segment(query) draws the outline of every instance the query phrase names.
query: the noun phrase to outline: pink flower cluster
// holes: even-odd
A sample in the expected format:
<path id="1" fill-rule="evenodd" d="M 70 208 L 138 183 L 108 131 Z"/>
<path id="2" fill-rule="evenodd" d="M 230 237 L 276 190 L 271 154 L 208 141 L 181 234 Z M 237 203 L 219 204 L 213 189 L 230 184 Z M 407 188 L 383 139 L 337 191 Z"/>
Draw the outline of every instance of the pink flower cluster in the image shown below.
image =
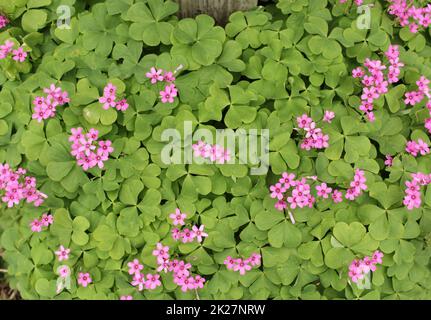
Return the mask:
<path id="1" fill-rule="evenodd" d="M 426 28 L 431 25 L 431 5 L 429 4 L 425 7 L 417 7 L 413 4 L 413 1 L 401 0 L 387 0 L 390 4 L 388 10 L 389 14 L 396 16 L 401 26 L 408 26 L 410 31 L 413 33 L 417 33 L 421 27 Z"/>
<path id="2" fill-rule="evenodd" d="M 36 189 L 36 178 L 28 176 L 25 176 L 27 170 L 20 168 L 15 171 L 10 168 L 8 164 L 0 164 L 0 190 L 5 192 L 2 197 L 2 201 L 7 204 L 9 208 L 19 203 L 21 200 L 26 199 L 26 203 L 33 203 L 35 207 L 39 207 L 48 196 L 41 192 Z"/>
<path id="3" fill-rule="evenodd" d="M 42 231 L 42 227 L 47 227 L 53 223 L 53 216 L 48 214 L 44 213 L 40 219 L 35 219 L 30 223 L 31 231 L 36 232 L 40 232 Z"/>
<path id="4" fill-rule="evenodd" d="M 82 167 L 85 171 L 97 165 L 101 170 L 104 166 L 104 162 L 108 160 L 109 154 L 113 152 L 112 142 L 110 140 L 102 141 L 98 141 L 98 130 L 91 128 L 88 133 L 84 134 L 82 127 L 72 128 L 71 131 L 72 133 L 68 140 L 72 143 L 72 148 L 71 153 L 76 159 L 78 165 Z"/>
<path id="5" fill-rule="evenodd" d="M 129 106 L 126 99 L 121 99 L 117 102 L 117 95 L 116 97 L 117 91 L 117 87 L 111 83 L 108 83 L 104 88 L 104 92 L 103 96 L 99 98 L 99 102 L 103 105 L 103 109 L 108 110 L 110 107 L 115 108 L 120 111 L 125 111 L 127 110 Z"/>
<path id="6" fill-rule="evenodd" d="M 6 16 L 2 15 L 0 15 L 0 29 L 1 29 L 5 27 L 9 24 L 10 21 L 9 20 Z"/>
<path id="7" fill-rule="evenodd" d="M 170 72 L 159 69 L 152 67 L 149 72 L 146 73 L 146 77 L 151 80 L 151 84 L 155 84 L 158 82 L 165 82 L 165 89 L 159 92 L 162 103 L 173 103 L 174 99 L 178 94 L 178 90 L 173 82 L 177 79 L 173 75 L 180 70 L 184 66 L 180 65 L 174 72 Z"/>
<path id="8" fill-rule="evenodd" d="M 360 280 L 364 278 L 370 271 L 373 272 L 377 269 L 376 264 L 382 264 L 382 258 L 384 254 L 376 249 L 371 258 L 367 256 L 362 259 L 358 260 L 358 259 L 353 260 L 349 267 L 349 272 L 348 274 L 352 282 L 356 283 Z"/>
<path id="9" fill-rule="evenodd" d="M 192 242 L 195 238 L 199 243 L 203 241 L 203 238 L 208 236 L 208 234 L 204 232 L 204 225 L 199 226 L 193 225 L 191 229 L 187 228 L 181 230 L 175 227 L 172 231 L 172 238 L 177 241 L 180 240 L 184 243 Z M 172 220 L 174 225 L 184 226 L 185 224 L 184 219 L 186 218 L 186 214 L 182 213 L 179 208 L 176 208 L 175 213 L 173 213 L 169 216 Z"/>
<path id="10" fill-rule="evenodd" d="M 215 161 L 219 164 L 223 164 L 230 161 L 231 159 L 230 151 L 216 144 L 212 145 L 200 140 L 198 143 L 192 145 L 194 152 L 194 156 L 203 158 L 209 160 L 213 162 Z"/>
<path id="11" fill-rule="evenodd" d="M 416 83 L 418 87 L 417 91 L 406 92 L 404 101 L 407 106 L 409 104 L 413 106 L 422 101 L 426 96 L 428 100 L 426 103 L 426 106 L 429 112 L 430 118 L 425 119 L 425 127 L 431 135 L 431 96 L 429 86 L 430 80 L 423 76 L 422 75 Z"/>
<path id="12" fill-rule="evenodd" d="M 429 185 L 431 182 L 431 174 L 424 174 L 419 172 L 412 174 L 412 180 L 405 182 L 406 187 L 405 191 L 405 195 L 403 200 L 403 204 L 407 207 L 408 210 L 411 210 L 415 208 L 419 208 L 421 204 L 421 192 L 420 190 L 421 186 Z"/>
<path id="13" fill-rule="evenodd" d="M 91 282 L 92 284 L 92 278 L 91 278 L 89 273 L 80 272 L 78 275 L 78 284 L 82 286 L 83 287 L 87 287 Z"/>
<path id="14" fill-rule="evenodd" d="M 284 172 L 279 180 L 279 182 L 270 186 L 271 198 L 275 198 L 278 200 L 275 205 L 275 208 L 280 211 L 286 210 L 288 203 L 291 209 L 302 208 L 307 206 L 311 208 L 315 204 L 316 199 L 311 192 L 311 187 L 306 178 L 295 180 L 296 174 Z M 342 193 L 336 189 L 329 188 L 325 182 L 315 187 L 318 197 L 327 198 L 331 195 L 333 201 L 337 203 L 342 201 Z M 311 177 L 311 180 L 316 181 L 318 177 Z M 286 193 L 292 188 L 290 195 Z M 292 223 L 294 223 L 294 221 L 291 216 Z"/>
<path id="15" fill-rule="evenodd" d="M 421 139 L 418 139 L 418 142 L 414 141 L 409 141 L 407 142 L 405 150 L 410 154 L 415 157 L 416 157 L 419 155 L 417 154 L 426 155 L 430 153 L 430 150 L 428 144 Z"/>
<path id="16" fill-rule="evenodd" d="M 373 102 L 388 91 L 388 85 L 399 81 L 400 68 L 405 65 L 399 61 L 399 50 L 397 45 L 390 45 L 388 49 L 385 53 L 385 55 L 389 62 L 389 69 L 379 60 L 371 60 L 367 58 L 364 63 L 364 67 L 366 68 L 367 72 L 361 67 L 352 70 L 352 77 L 361 79 L 361 82 L 364 87 L 362 92 L 361 99 L 362 101 L 359 109 L 364 112 L 368 120 L 372 122 L 375 120 L 373 109 L 374 109 Z M 386 76 L 382 70 L 387 70 Z"/>
<path id="17" fill-rule="evenodd" d="M 356 169 L 353 181 L 351 181 L 350 186 L 351 187 L 347 189 L 346 193 L 345 198 L 353 201 L 353 200 L 361 195 L 364 190 L 367 190 L 366 179 L 363 171 L 359 169 Z"/>
<path id="18" fill-rule="evenodd" d="M 312 119 L 312 118 L 307 116 L 307 114 L 303 114 L 303 115 L 297 118 L 297 123 L 299 128 L 304 129 L 306 133 L 304 138 L 300 146 L 303 149 L 307 150 L 311 150 L 312 148 L 317 149 L 322 149 L 328 147 L 329 136 L 324 134 L 320 128 L 316 127 L 316 123 Z M 332 119 L 331 117 L 328 122 Z M 325 117 L 328 119 L 328 116 Z M 324 119 L 326 122 L 325 118 Z"/>
<path id="19" fill-rule="evenodd" d="M 405 93 L 405 97 L 404 101 L 407 106 L 409 104 L 413 106 L 422 101 L 425 96 L 429 99 L 430 98 L 431 98 L 429 86 L 430 80 L 423 76 L 421 76 L 419 80 L 415 82 L 418 87 L 418 91 L 410 91 Z M 430 104 L 429 100 L 426 107 Z"/>
<path id="20" fill-rule="evenodd" d="M 282 211 L 287 208 L 288 204 L 291 209 L 308 207 L 312 208 L 316 200 L 316 199 L 311 192 L 311 186 L 307 182 L 307 178 L 316 181 L 318 177 L 308 177 L 295 180 L 296 174 L 284 172 L 276 185 L 270 185 L 271 197 L 278 200 L 275 205 L 276 210 Z M 362 194 L 362 191 L 367 189 L 366 180 L 363 170 L 356 169 L 353 181 L 350 182 L 350 186 L 347 190 L 345 196 L 346 199 L 353 200 Z M 338 203 L 343 201 L 343 195 L 341 191 L 331 188 L 324 182 L 314 187 L 317 193 L 317 197 L 325 199 L 331 198 L 334 203 Z M 286 193 L 292 188 L 290 196 Z M 293 223 L 295 221 L 290 217 Z"/>
<path id="21" fill-rule="evenodd" d="M 224 259 L 224 263 L 229 270 L 237 271 L 241 274 L 239 275 L 244 275 L 246 272 L 251 270 L 253 266 L 260 266 L 261 262 L 261 255 L 256 253 L 252 253 L 252 254 L 249 258 L 245 259 L 239 258 L 236 259 L 231 257 L 232 256 L 227 256 L 225 260 Z"/>
<path id="22" fill-rule="evenodd" d="M 4 44 L 0 46 L 0 60 L 7 58 L 11 53 L 12 55 L 12 59 L 15 61 L 20 62 L 24 62 L 27 56 L 27 52 L 24 51 L 23 47 L 19 47 L 18 49 L 13 49 L 15 43 L 9 40 L 6 40 Z"/>
<path id="23" fill-rule="evenodd" d="M 37 96 L 33 101 L 34 108 L 32 116 L 33 119 L 37 119 L 38 123 L 45 119 L 55 117 L 56 111 L 56 106 L 62 106 L 70 101 L 67 91 L 62 91 L 61 87 L 57 87 L 52 83 L 49 88 L 44 88 L 43 91 L 48 95 L 45 97 Z"/>
<path id="24" fill-rule="evenodd" d="M 169 247 L 158 243 L 156 248 L 152 253 L 157 259 L 158 269 L 157 267 L 157 272 L 173 272 L 174 279 L 174 283 L 180 286 L 182 291 L 185 292 L 189 290 L 194 290 L 199 288 L 203 288 L 204 283 L 206 280 L 202 277 L 198 275 L 192 277 L 190 271 L 192 265 L 183 261 L 175 259 L 170 261 Z M 141 271 L 145 267 L 139 262 L 138 258 L 128 263 L 129 270 L 129 274 L 133 275 L 133 280 L 131 284 L 136 287 L 141 291 L 145 288 L 148 289 L 154 289 L 162 285 L 161 283 L 159 274 L 150 274 L 144 275 Z"/>

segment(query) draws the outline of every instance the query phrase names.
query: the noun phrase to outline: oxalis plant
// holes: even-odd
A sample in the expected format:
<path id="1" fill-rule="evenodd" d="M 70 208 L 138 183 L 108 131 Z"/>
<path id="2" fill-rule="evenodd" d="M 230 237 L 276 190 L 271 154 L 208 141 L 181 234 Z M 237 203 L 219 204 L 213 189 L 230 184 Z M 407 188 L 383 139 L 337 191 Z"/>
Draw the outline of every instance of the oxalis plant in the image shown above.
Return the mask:
<path id="1" fill-rule="evenodd" d="M 248 12 L 234 12 L 225 27 L 217 26 L 211 16 L 177 19 L 178 4 L 168 0 L 111 0 L 92 2 L 73 0 L 0 0 L 0 228 L 1 274 L 26 299 L 431 299 L 431 218 L 430 93 L 430 29 L 431 7 L 423 1 L 278 0 Z"/>

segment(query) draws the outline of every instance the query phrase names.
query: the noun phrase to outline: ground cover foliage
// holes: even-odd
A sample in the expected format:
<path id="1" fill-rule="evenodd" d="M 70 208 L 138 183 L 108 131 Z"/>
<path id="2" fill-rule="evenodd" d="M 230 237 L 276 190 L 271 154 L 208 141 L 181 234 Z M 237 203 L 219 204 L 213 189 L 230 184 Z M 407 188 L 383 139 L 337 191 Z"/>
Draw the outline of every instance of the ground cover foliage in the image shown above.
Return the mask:
<path id="1" fill-rule="evenodd" d="M 410 210 L 403 203 L 406 181 L 411 181 L 413 173 L 431 174 L 431 156 L 426 153 L 415 156 L 405 150 L 408 141 L 431 142 L 424 123 L 429 116 L 426 98 L 412 106 L 405 103 L 405 93 L 417 90 L 421 75 L 431 80 L 430 28 L 412 32 L 388 12 L 389 1 L 370 1 L 370 29 L 358 29 L 356 3 L 331 0 L 279 0 L 249 12 L 234 12 L 225 27 L 216 26 L 212 18 L 205 15 L 179 20 L 176 16 L 178 4 L 163 0 L 114 0 L 98 1 L 58 0 L 0 0 L 0 10 L 10 21 L 0 32 L 0 45 L 9 40 L 29 54 L 21 63 L 11 55 L 0 61 L 0 163 L 27 170 L 26 175 L 37 178 L 37 190 L 48 196 L 39 207 L 24 201 L 10 208 L 3 202 L 0 212 L 0 245 L 9 284 L 25 299 L 118 299 L 122 296 L 147 299 L 431 299 L 431 186 L 421 187 L 422 204 Z M 176 128 L 182 132 L 184 121 L 192 121 L 192 129 L 270 129 L 268 174 L 249 175 L 255 164 L 165 164 L 161 158 L 163 129 Z M 291 209 L 295 224 L 286 210 L 278 211 L 269 189 L 284 172 L 295 174 L 297 178 L 315 176 L 333 188 L 348 189 L 357 169 L 363 170 L 368 188 L 353 201 L 345 200 L 338 203 L 322 198 L 309 207 Z M 399 46 L 400 80 L 388 85 L 388 91 L 373 102 L 375 120 L 371 122 L 359 108 L 363 88 L 360 79 L 352 77 L 352 70 L 362 67 L 367 58 L 381 60 L 391 44 Z M 98 129 L 100 140 L 112 140 L 113 151 L 103 165 L 83 170 L 71 153 L 71 128 Z M 191 263 L 190 273 L 207 279 L 201 289 L 183 291 L 170 272 L 157 271 L 158 263 L 153 253 L 159 243 L 169 247 L 170 257 Z M 69 94 L 70 102 L 57 107 L 55 115 L 41 121 L 32 118 L 34 99 L 53 83 Z M 372 255 L 377 249 L 384 254 L 382 263 L 370 274 L 368 287 L 362 289 L 348 277 L 351 261 Z M 300 147 L 305 134 L 297 129 L 297 118 L 306 113 L 329 138 L 329 147 L 309 150 Z M 189 225 L 204 225 L 207 236 L 201 241 L 181 242 L 172 238 L 173 223 L 170 216 L 179 207 Z M 160 100 L 161 83 L 152 84 L 146 74 L 153 68 L 177 72 L 175 83 L 179 95 L 171 103 Z M 161 286 L 139 290 L 131 284 L 128 263 L 138 258 L 145 274 L 160 274 Z M 107 83 L 115 84 L 118 97 L 128 100 L 128 110 L 104 109 L 99 100 Z M 254 253 L 261 254 L 261 263 L 242 275 L 225 266 L 226 257 L 247 259 Z M 71 7 L 70 30 L 57 27 L 59 5 Z M 57 291 L 60 265 L 70 267 L 70 287 Z M 45 213 L 53 216 L 53 223 L 34 233 L 29 225 Z M 69 259 L 60 262 L 55 253 L 61 245 L 70 249 Z M 88 273 L 93 281 L 85 287 L 77 282 L 80 273 Z M 330 122 L 322 121 L 327 109 L 336 115 Z M 387 154 L 393 159 L 388 166 Z"/>

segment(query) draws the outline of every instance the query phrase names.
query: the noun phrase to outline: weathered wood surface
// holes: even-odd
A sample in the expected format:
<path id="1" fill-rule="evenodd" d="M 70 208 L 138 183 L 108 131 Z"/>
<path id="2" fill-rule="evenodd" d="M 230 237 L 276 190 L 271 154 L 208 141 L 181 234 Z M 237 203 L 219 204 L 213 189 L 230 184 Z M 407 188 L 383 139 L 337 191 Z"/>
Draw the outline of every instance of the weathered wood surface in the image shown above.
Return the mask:
<path id="1" fill-rule="evenodd" d="M 200 14 L 207 14 L 213 17 L 219 25 L 224 25 L 226 24 L 231 13 L 238 11 L 243 11 L 251 9 L 257 6 L 258 0 L 174 0 L 179 4 L 180 8 L 179 15 L 182 18 L 190 17 L 194 17 Z"/>

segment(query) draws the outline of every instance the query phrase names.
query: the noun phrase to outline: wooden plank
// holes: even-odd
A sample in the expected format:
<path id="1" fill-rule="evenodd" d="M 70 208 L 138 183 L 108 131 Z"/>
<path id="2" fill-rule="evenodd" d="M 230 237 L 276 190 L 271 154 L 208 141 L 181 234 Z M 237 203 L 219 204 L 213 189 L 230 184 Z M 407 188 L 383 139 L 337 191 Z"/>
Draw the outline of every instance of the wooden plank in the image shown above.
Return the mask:
<path id="1" fill-rule="evenodd" d="M 238 11 L 245 11 L 253 8 L 257 6 L 258 0 L 174 0 L 179 4 L 180 8 L 179 15 L 182 18 L 190 17 L 194 17 L 200 14 L 207 14 L 213 17 L 219 25 L 224 25 L 226 24 L 231 13 Z"/>

